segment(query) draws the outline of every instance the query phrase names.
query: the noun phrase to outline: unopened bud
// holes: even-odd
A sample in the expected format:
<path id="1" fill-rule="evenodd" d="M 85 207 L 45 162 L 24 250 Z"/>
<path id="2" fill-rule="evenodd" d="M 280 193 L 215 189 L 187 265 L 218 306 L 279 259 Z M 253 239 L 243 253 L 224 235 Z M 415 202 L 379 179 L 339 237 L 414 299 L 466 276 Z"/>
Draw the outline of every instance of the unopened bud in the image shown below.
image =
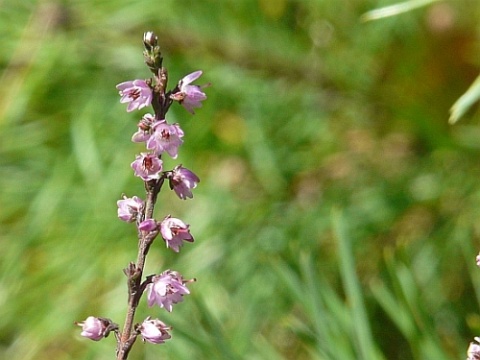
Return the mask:
<path id="1" fill-rule="evenodd" d="M 105 337 L 109 335 L 110 331 L 118 331 L 118 325 L 112 322 L 110 319 L 93 317 L 94 316 L 89 316 L 85 321 L 79 322 L 75 322 L 75 324 L 82 327 L 81 335 L 94 341 L 98 341 Z"/>
<path id="2" fill-rule="evenodd" d="M 149 31 L 144 33 L 143 42 L 146 50 L 150 52 L 158 45 L 158 38 L 153 32 Z"/>
<path id="3" fill-rule="evenodd" d="M 163 60 L 160 47 L 158 44 L 158 38 L 153 32 L 149 31 L 144 33 L 143 41 L 145 49 L 143 53 L 145 62 L 155 76 L 157 75 L 159 70 L 162 66 L 162 62 Z"/>
<path id="4" fill-rule="evenodd" d="M 170 332 L 171 328 L 161 321 L 157 319 L 151 319 L 148 316 L 141 325 L 137 326 L 136 330 L 141 334 L 143 340 L 155 344 L 163 344 L 167 340 L 171 338 Z"/>

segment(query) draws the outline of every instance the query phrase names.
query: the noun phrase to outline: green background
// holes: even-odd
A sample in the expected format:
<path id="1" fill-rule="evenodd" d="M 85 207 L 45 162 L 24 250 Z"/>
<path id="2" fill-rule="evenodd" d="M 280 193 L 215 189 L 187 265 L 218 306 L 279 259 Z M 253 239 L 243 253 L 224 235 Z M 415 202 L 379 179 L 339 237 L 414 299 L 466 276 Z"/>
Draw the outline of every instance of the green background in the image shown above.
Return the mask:
<path id="1" fill-rule="evenodd" d="M 181 77 L 200 68 L 204 73 L 197 84 L 209 83 L 205 105 L 193 116 L 175 103 L 166 119 L 180 123 L 186 134 L 177 160 L 165 159 L 166 169 L 181 163 L 202 178 L 192 200 L 181 201 L 167 188 L 160 194 L 155 216 L 160 219 L 169 213 L 189 223 L 196 242 L 184 246 L 178 255 L 167 249 L 161 240 L 154 243 L 147 260 L 147 275 L 170 268 L 198 281 L 190 286 L 191 294 L 170 313 L 141 301 L 137 322 L 152 314 L 173 326 L 173 339 L 163 345 L 136 343 L 130 359 L 436 359 L 463 359 L 469 342 L 480 333 L 480 270 L 475 265 L 480 229 L 480 130 L 475 106 L 456 125 L 448 125 L 449 109 L 478 75 L 480 2 L 471 0 L 437 1 L 412 11 L 371 22 L 361 22 L 361 14 L 394 1 L 249 0 L 63 1 L 3 0 L 0 4 L 0 359 L 114 359 L 114 336 L 96 343 L 82 337 L 74 323 L 90 315 L 107 317 L 123 325 L 126 306 L 126 284 L 122 269 L 137 257 L 135 226 L 118 221 L 116 203 L 122 194 L 144 196 L 143 183 L 132 175 L 130 164 L 143 147 L 129 141 L 144 110 L 127 114 L 114 86 L 121 82 L 150 76 L 142 57 L 142 32 L 152 30 L 158 35 L 172 88 Z"/>

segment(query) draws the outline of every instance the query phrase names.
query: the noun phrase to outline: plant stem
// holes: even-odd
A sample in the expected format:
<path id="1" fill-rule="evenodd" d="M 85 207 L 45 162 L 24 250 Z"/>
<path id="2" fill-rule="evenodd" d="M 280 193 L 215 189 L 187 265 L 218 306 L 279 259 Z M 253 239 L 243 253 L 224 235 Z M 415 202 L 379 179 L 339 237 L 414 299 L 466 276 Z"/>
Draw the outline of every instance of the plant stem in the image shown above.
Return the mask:
<path id="1" fill-rule="evenodd" d="M 149 237 L 139 230 L 139 245 L 137 259 L 135 264 L 131 263 L 125 271 L 128 278 L 128 305 L 126 317 L 122 333 L 117 344 L 117 360 L 126 360 L 129 352 L 136 339 L 136 334 L 132 335 L 134 317 L 140 299 L 143 293 L 141 289 L 141 282 L 147 254 L 151 244 L 154 239 Z M 140 222 L 144 220 L 153 218 L 153 214 L 154 208 L 158 194 L 166 178 L 162 177 L 160 179 L 149 182 L 145 182 L 146 194 L 146 201 L 142 216 L 136 221 Z"/>

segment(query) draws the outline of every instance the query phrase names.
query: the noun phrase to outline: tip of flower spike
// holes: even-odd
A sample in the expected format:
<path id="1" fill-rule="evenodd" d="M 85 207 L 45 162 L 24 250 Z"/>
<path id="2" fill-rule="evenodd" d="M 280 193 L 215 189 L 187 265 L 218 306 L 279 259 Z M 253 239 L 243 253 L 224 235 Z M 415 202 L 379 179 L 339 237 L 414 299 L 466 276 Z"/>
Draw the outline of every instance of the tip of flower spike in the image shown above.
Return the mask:
<path id="1" fill-rule="evenodd" d="M 145 50 L 143 54 L 145 63 L 149 68 L 153 74 L 157 75 L 162 68 L 163 57 L 162 56 L 160 47 L 158 44 L 158 38 L 153 32 L 149 31 L 144 33 L 143 41 Z"/>
<path id="2" fill-rule="evenodd" d="M 152 49 L 158 45 L 158 37 L 151 31 L 149 31 L 144 33 L 143 42 L 146 50 L 149 51 L 154 50 Z"/>

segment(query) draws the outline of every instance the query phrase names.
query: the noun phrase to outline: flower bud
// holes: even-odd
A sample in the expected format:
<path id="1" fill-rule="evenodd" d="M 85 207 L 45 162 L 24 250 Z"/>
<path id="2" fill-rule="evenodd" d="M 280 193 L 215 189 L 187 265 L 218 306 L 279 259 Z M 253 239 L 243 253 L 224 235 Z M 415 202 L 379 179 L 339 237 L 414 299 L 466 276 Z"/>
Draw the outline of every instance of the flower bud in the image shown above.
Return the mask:
<path id="1" fill-rule="evenodd" d="M 139 331 L 144 341 L 156 344 L 162 344 L 167 340 L 171 338 L 171 336 L 168 332 L 171 328 L 163 323 L 163 322 L 157 319 L 152 320 L 148 316 L 139 327 L 138 325 L 137 331 Z"/>
<path id="2" fill-rule="evenodd" d="M 146 219 L 139 224 L 138 229 L 142 231 L 149 232 L 151 232 L 157 230 L 158 226 L 155 220 L 153 219 Z"/>
<path id="3" fill-rule="evenodd" d="M 151 51 L 157 46 L 158 46 L 158 38 L 153 32 L 149 31 L 144 33 L 143 42 L 146 50 L 150 52 Z"/>
<path id="4" fill-rule="evenodd" d="M 145 50 L 143 53 L 145 62 L 155 76 L 158 75 L 158 71 L 162 68 L 162 64 L 163 58 L 161 54 L 161 50 L 158 44 L 158 38 L 153 32 L 149 31 L 144 33 L 143 41 Z"/>
<path id="5" fill-rule="evenodd" d="M 110 331 L 118 329 L 118 325 L 113 323 L 110 319 L 93 317 L 94 316 L 90 316 L 84 321 L 80 322 L 76 322 L 75 324 L 82 327 L 81 335 L 94 341 L 98 341 L 105 337 L 109 335 Z"/>

